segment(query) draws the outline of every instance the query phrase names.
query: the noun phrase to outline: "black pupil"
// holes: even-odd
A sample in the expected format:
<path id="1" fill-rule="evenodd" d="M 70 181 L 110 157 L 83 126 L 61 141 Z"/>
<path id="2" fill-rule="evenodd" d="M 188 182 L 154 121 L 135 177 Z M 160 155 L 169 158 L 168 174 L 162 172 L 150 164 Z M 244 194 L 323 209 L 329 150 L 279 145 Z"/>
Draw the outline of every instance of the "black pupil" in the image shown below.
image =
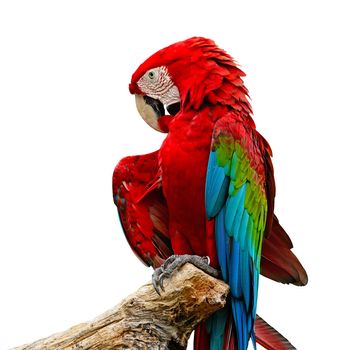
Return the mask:
<path id="1" fill-rule="evenodd" d="M 150 78 L 153 78 L 154 77 L 154 73 L 152 72 L 149 73 Z"/>

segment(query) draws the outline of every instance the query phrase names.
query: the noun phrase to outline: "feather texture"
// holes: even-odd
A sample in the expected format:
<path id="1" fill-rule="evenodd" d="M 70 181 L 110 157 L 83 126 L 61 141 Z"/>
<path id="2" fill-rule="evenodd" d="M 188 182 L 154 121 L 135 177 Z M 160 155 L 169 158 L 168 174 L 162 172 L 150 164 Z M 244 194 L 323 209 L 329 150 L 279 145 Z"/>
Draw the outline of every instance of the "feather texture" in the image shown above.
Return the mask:
<path id="1" fill-rule="evenodd" d="M 113 177 L 113 193 L 114 201 L 118 208 L 119 217 L 126 237 L 135 254 L 148 266 L 158 267 L 173 253 L 168 233 L 169 219 L 165 200 L 160 187 L 158 172 L 158 151 L 150 154 L 142 156 L 128 157 L 121 160 L 114 170 Z"/>
<path id="2" fill-rule="evenodd" d="M 285 231 L 280 225 L 276 216 L 274 216 L 270 235 L 264 239 L 262 251 L 261 270 L 261 274 L 276 281 L 288 284 L 291 283 L 300 286 L 306 285 L 308 281 L 307 273 L 297 258 L 291 250 L 293 247 L 291 240 Z"/>
<path id="3" fill-rule="evenodd" d="M 255 331 L 257 335 L 256 337 L 257 342 L 267 350 L 291 350 L 296 349 L 290 342 L 272 327 L 265 321 L 261 317 L 257 316 L 255 323 Z"/>

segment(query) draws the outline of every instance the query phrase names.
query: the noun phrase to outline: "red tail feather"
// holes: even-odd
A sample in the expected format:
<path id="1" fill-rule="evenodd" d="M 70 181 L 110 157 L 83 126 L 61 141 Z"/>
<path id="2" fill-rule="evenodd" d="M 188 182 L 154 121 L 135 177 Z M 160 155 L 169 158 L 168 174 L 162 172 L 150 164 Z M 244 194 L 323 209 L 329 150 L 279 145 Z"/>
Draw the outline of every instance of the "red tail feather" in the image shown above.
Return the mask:
<path id="1" fill-rule="evenodd" d="M 205 322 L 201 322 L 197 327 L 195 331 L 194 338 L 194 350 L 210 350 L 210 340 L 206 330 Z"/>
<path id="2" fill-rule="evenodd" d="M 257 315 L 255 323 L 255 329 L 256 341 L 267 350 L 289 350 L 296 349 L 288 340 L 279 333 L 265 321 Z"/>

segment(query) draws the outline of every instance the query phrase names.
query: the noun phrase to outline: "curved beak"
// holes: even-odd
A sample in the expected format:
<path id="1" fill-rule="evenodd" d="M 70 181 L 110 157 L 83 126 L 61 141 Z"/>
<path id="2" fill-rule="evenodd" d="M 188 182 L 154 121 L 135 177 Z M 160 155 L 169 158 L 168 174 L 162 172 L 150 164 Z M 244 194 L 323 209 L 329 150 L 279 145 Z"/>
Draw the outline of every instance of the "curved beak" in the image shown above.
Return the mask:
<path id="1" fill-rule="evenodd" d="M 135 98 L 136 106 L 138 111 L 141 116 L 146 122 L 149 125 L 154 129 L 158 131 L 163 132 L 158 124 L 158 120 L 160 117 L 165 115 L 164 105 L 158 100 L 152 98 L 148 96 L 142 96 L 138 94 L 135 94 Z"/>
<path id="2" fill-rule="evenodd" d="M 141 116 L 146 122 L 149 125 L 154 129 L 161 132 L 168 132 L 169 128 L 169 124 L 172 120 L 175 115 L 180 111 L 180 101 L 175 100 L 170 104 L 166 106 L 166 109 L 169 114 L 166 114 L 164 104 L 160 100 L 152 98 L 148 96 L 135 93 L 135 98 L 136 106 L 138 111 Z"/>

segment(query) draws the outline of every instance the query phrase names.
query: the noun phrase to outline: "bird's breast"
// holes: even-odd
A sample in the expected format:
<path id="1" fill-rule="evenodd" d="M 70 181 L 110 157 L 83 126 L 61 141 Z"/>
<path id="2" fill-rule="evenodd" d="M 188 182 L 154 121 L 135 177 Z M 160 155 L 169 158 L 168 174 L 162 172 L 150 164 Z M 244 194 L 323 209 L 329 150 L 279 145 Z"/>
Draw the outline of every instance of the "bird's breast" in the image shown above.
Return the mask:
<path id="1" fill-rule="evenodd" d="M 172 127 L 160 150 L 160 163 L 162 174 L 162 186 L 167 203 L 169 212 L 170 224 L 170 230 L 173 235 L 186 236 L 188 240 L 195 240 L 205 239 L 206 224 L 207 222 L 205 211 L 205 184 L 207 165 L 210 149 L 213 124 L 208 118 L 198 118 L 189 124 L 184 123 L 172 125 Z M 203 253 L 194 247 L 190 253 L 198 254 Z M 197 244 L 194 242 L 190 242 L 193 247 Z"/>

